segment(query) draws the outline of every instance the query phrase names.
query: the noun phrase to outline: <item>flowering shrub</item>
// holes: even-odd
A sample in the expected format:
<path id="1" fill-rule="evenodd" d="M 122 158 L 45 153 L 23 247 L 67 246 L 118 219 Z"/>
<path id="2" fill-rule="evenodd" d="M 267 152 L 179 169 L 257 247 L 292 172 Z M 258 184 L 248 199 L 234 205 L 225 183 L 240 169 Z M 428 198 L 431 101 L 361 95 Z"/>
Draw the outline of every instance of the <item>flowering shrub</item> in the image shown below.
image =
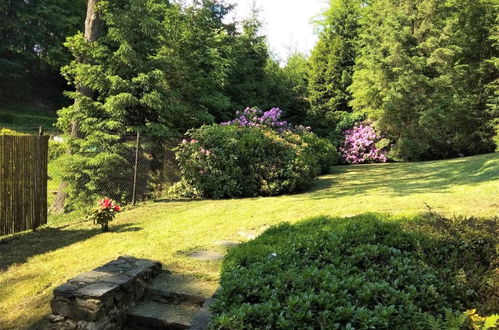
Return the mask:
<path id="1" fill-rule="evenodd" d="M 211 125 L 192 130 L 188 134 L 191 139 L 182 141 L 176 150 L 176 157 L 179 164 L 181 179 L 173 188 L 173 192 L 186 197 L 198 197 L 225 198 L 264 195 L 273 195 L 298 191 L 306 188 L 321 171 L 328 161 L 336 159 L 335 150 L 331 144 L 309 132 L 299 133 L 288 131 L 279 132 L 263 125 L 253 126 L 227 125 Z"/>
<path id="2" fill-rule="evenodd" d="M 377 148 L 376 143 L 382 139 L 376 134 L 376 133 L 373 127 L 369 125 L 365 125 L 361 124 L 350 129 L 344 132 L 344 140 L 339 150 L 341 153 L 344 161 L 350 164 L 377 163 L 382 163 L 387 161 L 386 152 Z"/>
<path id="3" fill-rule="evenodd" d="M 258 109 L 246 108 L 243 112 L 238 111 L 234 120 L 189 131 L 190 140 L 184 139 L 176 150 L 176 157 L 179 163 L 181 181 L 174 186 L 172 192 L 187 197 L 208 197 L 215 198 L 271 195 L 302 190 L 308 186 L 317 175 L 325 171 L 339 159 L 336 150 L 330 142 L 315 135 L 307 128 L 300 126 L 293 126 L 281 120 L 282 111 L 277 107 L 265 112 Z"/>
<path id="4" fill-rule="evenodd" d="M 100 224 L 103 231 L 108 231 L 108 225 L 114 218 L 116 214 L 122 210 L 119 205 L 114 202 L 116 201 L 106 197 L 98 201 L 97 205 L 91 213 L 89 219 L 93 220 L 95 225 L 95 223 Z"/>

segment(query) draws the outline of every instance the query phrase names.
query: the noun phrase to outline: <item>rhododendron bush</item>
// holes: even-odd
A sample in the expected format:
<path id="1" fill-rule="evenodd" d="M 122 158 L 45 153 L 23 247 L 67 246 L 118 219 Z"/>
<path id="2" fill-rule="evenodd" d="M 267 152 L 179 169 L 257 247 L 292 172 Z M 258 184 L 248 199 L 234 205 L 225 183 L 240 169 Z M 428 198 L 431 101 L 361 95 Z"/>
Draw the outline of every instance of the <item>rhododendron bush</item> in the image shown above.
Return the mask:
<path id="1" fill-rule="evenodd" d="M 275 108 L 265 112 L 250 108 L 238 113 L 235 120 L 217 125 L 204 126 L 188 132 L 189 138 L 183 140 L 177 148 L 176 155 L 182 180 L 173 187 L 173 192 L 187 197 L 202 197 L 219 198 L 253 196 L 262 195 L 266 196 L 303 190 L 311 184 L 314 178 L 338 160 L 337 152 L 329 141 L 320 138 L 305 128 L 292 126 L 280 119 L 281 111 Z"/>
<path id="2" fill-rule="evenodd" d="M 376 147 L 376 143 L 381 140 L 381 137 L 377 135 L 373 127 L 366 124 L 359 124 L 361 125 L 356 125 L 351 129 L 344 131 L 344 140 L 340 148 L 342 159 L 346 162 L 350 164 L 377 163 L 382 163 L 387 161 L 387 156 L 385 151 Z"/>

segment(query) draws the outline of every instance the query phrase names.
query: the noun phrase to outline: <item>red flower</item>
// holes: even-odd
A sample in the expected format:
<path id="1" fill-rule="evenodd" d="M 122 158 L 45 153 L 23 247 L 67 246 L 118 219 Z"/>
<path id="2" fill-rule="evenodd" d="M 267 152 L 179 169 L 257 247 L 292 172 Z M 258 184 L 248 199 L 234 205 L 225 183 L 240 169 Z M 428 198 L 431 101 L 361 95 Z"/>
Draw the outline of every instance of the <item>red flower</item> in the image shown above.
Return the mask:
<path id="1" fill-rule="evenodd" d="M 116 204 L 114 207 L 114 211 L 116 212 L 120 212 L 121 210 L 120 206 Z"/>
<path id="2" fill-rule="evenodd" d="M 105 197 L 107 198 L 104 198 L 98 202 L 101 207 L 101 208 L 105 209 L 106 208 L 113 208 L 114 201 L 112 199 Z"/>

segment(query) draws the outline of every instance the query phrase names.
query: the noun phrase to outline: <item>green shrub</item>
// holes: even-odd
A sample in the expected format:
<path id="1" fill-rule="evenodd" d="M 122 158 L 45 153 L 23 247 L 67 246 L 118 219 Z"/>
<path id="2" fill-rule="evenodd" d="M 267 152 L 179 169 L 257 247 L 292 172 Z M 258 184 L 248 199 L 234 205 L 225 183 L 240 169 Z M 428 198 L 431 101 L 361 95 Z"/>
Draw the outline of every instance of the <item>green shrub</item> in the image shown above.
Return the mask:
<path id="1" fill-rule="evenodd" d="M 364 215 L 348 219 L 317 218 L 294 226 L 285 224 L 272 228 L 256 239 L 230 251 L 223 265 L 219 298 L 213 309 L 214 313 L 212 328 L 217 329 L 440 329 L 464 327 L 470 319 L 462 312 L 476 307 L 480 313 L 497 313 L 498 305 L 494 293 L 497 289 L 497 275 L 493 274 L 497 266 L 498 227 L 499 220 L 457 219 L 452 221 L 433 216 L 412 221 L 391 219 L 378 215 Z"/>
<path id="2" fill-rule="evenodd" d="M 74 143 L 73 150 L 79 150 L 72 154 L 63 156 L 56 161 L 65 163 L 62 172 L 62 180 L 68 183 L 68 200 L 65 206 L 66 210 L 70 211 L 76 209 L 87 209 L 95 204 L 95 201 L 103 196 L 107 196 L 120 204 L 125 205 L 132 201 L 134 178 L 135 152 L 135 141 L 116 141 L 112 143 L 105 144 L 92 140 L 79 144 Z M 139 154 L 136 191 L 136 200 L 142 200 L 148 197 L 150 177 L 149 162 L 142 148 Z"/>
<path id="3" fill-rule="evenodd" d="M 5 128 L 0 128 L 0 135 L 10 135 L 21 136 L 28 135 L 28 134 L 12 130 Z"/>
<path id="4" fill-rule="evenodd" d="M 56 142 L 52 140 L 49 141 L 48 150 L 48 159 L 51 160 L 55 160 L 59 158 L 64 155 L 67 151 L 68 147 L 67 143 L 61 142 Z"/>
<path id="5" fill-rule="evenodd" d="M 320 168 L 320 174 L 324 174 L 328 173 L 329 167 L 339 164 L 339 154 L 336 149 L 331 142 L 327 139 L 318 137 L 316 134 L 306 133 L 301 135 L 302 139 L 308 145 L 307 152 L 311 153 L 313 157 L 317 158 L 318 163 Z"/>
<path id="6" fill-rule="evenodd" d="M 326 169 L 336 157 L 335 151 L 331 144 L 309 132 L 279 132 L 263 126 L 255 127 L 250 127 L 231 125 L 211 125 L 192 130 L 188 134 L 192 139 L 182 141 L 176 151 L 176 157 L 179 164 L 181 181 L 172 188 L 174 192 L 187 197 L 203 197 L 220 198 L 265 195 L 276 195 L 282 193 L 289 193 L 302 190 L 309 186 L 314 177 Z"/>

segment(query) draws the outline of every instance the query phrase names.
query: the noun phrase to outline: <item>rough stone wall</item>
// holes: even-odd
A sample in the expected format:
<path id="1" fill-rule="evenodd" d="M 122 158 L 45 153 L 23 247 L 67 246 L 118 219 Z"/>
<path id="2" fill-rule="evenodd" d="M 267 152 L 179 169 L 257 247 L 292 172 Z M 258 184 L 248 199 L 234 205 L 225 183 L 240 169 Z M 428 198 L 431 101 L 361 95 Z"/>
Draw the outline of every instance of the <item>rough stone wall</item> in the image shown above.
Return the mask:
<path id="1" fill-rule="evenodd" d="M 161 270 L 161 263 L 144 259 L 138 259 L 131 257 L 119 257 L 119 258 L 89 272 L 83 273 L 71 279 L 66 283 L 54 289 L 54 297 L 51 302 L 52 313 L 50 329 L 88 329 L 92 330 L 119 329 L 125 324 L 127 312 L 133 305 L 144 297 L 146 284 L 152 280 Z"/>

